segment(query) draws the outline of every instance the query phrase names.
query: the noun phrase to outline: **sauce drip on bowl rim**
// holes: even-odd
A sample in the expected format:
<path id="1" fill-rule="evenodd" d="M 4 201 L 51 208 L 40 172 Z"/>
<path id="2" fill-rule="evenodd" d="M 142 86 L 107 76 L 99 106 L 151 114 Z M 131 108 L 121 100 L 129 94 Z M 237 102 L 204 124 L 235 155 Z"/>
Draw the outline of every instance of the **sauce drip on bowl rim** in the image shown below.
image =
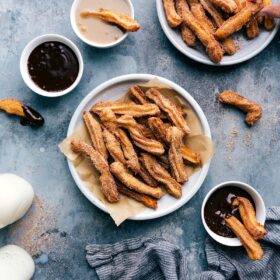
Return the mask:
<path id="1" fill-rule="evenodd" d="M 241 221 L 241 218 L 237 207 L 232 207 L 232 203 L 237 196 L 241 196 L 249 199 L 252 204 L 255 208 L 254 202 L 251 196 L 244 190 L 238 187 L 234 186 L 227 186 L 216 190 L 209 198 L 205 205 L 204 211 L 204 215 L 206 223 L 211 230 L 220 236 L 227 237 L 231 238 L 236 237 L 229 227 L 225 224 L 225 218 L 232 216 L 234 216 Z"/>
<path id="2" fill-rule="evenodd" d="M 70 87 L 75 81 L 78 75 L 79 71 L 79 64 L 78 59 L 76 55 L 72 49 L 63 43 L 55 41 L 50 41 L 41 44 L 34 49 L 31 53 L 28 59 L 28 69 L 31 79 L 42 89 L 49 92 L 57 92 L 62 91 Z"/>

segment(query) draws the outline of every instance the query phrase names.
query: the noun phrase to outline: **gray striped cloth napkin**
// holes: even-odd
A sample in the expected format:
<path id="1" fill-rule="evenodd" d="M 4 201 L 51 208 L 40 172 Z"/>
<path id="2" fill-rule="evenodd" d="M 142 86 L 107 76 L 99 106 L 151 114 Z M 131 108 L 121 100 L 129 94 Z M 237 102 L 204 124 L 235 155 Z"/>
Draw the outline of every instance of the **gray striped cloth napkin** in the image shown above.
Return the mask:
<path id="1" fill-rule="evenodd" d="M 86 257 L 89 264 L 95 269 L 100 280 L 180 280 L 221 280 L 230 279 L 237 275 L 241 279 L 251 280 L 262 279 L 267 280 L 280 279 L 280 207 L 273 207 L 268 209 L 267 213 L 266 228 L 268 232 L 264 239 L 261 243 L 265 253 L 264 259 L 257 261 L 251 261 L 247 256 L 243 247 L 227 247 L 219 244 L 209 238 L 206 240 L 205 249 L 209 270 L 196 275 L 189 275 L 187 268 L 187 259 L 182 250 L 163 239 L 159 238 L 138 238 L 126 240 L 112 245 L 101 245 L 93 244 L 86 247 L 87 254 Z"/>

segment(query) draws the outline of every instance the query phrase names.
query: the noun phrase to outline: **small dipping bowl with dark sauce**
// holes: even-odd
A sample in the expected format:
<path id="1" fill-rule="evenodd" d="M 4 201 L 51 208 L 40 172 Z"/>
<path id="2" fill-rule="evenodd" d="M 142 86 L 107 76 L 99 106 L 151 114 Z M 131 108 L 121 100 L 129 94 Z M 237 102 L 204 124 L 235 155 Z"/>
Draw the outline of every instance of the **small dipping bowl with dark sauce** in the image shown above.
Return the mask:
<path id="1" fill-rule="evenodd" d="M 72 91 L 77 86 L 81 79 L 83 72 L 83 60 L 80 51 L 74 43 L 65 37 L 57 34 L 47 34 L 35 38 L 26 46 L 22 53 L 20 63 L 20 69 L 22 77 L 28 87 L 33 91 L 40 95 L 48 97 L 56 97 L 64 95 Z"/>
<path id="2" fill-rule="evenodd" d="M 234 234 L 225 224 L 225 218 L 233 215 L 242 222 L 241 218 L 239 214 L 238 208 L 232 207 L 232 202 L 237 196 L 241 196 L 246 198 L 250 200 L 255 209 L 256 213 L 256 217 L 259 222 L 264 225 L 265 221 L 266 213 L 265 205 L 263 200 L 259 193 L 253 188 L 247 184 L 237 181 L 229 181 L 220 184 L 211 189 L 206 196 L 203 202 L 201 212 L 202 221 L 205 228 L 208 233 L 213 239 L 222 244 L 228 246 L 240 246 L 242 245 L 238 238 Z"/>

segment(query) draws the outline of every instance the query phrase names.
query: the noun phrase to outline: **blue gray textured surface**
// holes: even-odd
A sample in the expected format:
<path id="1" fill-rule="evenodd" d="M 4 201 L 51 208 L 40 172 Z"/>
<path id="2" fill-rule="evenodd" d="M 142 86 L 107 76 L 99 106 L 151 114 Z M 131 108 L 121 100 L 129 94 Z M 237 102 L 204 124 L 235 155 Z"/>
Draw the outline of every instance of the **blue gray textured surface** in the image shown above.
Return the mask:
<path id="1" fill-rule="evenodd" d="M 280 38 L 279 33 L 269 46 L 258 56 L 243 64 L 219 69 L 198 64 L 185 57 L 170 44 L 162 31 L 157 18 L 155 1 L 134 0 L 136 18 L 142 23 L 142 29 L 136 34 L 130 34 L 122 44 L 112 49 L 100 50 L 87 46 L 78 39 L 71 29 L 69 15 L 72 1 L 39 0 L 25 1 L 9 0 L 0 2 L 0 23 L 1 27 L 0 52 L 0 98 L 12 97 L 20 99 L 36 108 L 47 119 L 44 127 L 37 129 L 20 126 L 18 119 L 0 113 L 0 173 L 11 172 L 22 176 L 31 182 L 44 207 L 43 217 L 36 215 L 36 209 L 21 221 L 0 231 L 0 245 L 15 243 L 31 251 L 37 264 L 34 279 L 96 279 L 95 273 L 90 269 L 85 260 L 85 245 L 92 242 L 109 243 L 132 237 L 157 235 L 165 238 L 187 250 L 190 274 L 203 270 L 206 266 L 203 246 L 206 234 L 203 228 L 200 217 L 200 209 L 203 198 L 210 188 L 225 180 L 239 180 L 249 183 L 261 193 L 267 206 L 279 205 L 280 191 L 279 155 L 280 143 L 280 85 L 279 81 L 280 69 Z M 76 187 L 68 169 L 65 158 L 59 153 L 57 145 L 65 137 L 70 119 L 79 102 L 95 87 L 105 81 L 116 76 L 130 73 L 150 73 L 165 77 L 179 84 L 192 94 L 204 111 L 208 119 L 217 151 L 210 168 L 209 174 L 200 190 L 189 203 L 173 214 L 153 221 L 139 222 L 127 221 L 119 227 L 115 226 L 111 218 L 89 203 Z M 75 91 L 65 97 L 50 99 L 37 96 L 27 88 L 21 78 L 19 70 L 19 60 L 22 49 L 32 38 L 45 33 L 57 33 L 67 36 L 75 42 L 81 50 L 85 63 L 85 71 L 81 83 Z M 236 110 L 223 107 L 216 102 L 216 94 L 223 89 L 233 89 L 261 103 L 264 109 L 263 119 L 255 126 L 249 129 L 243 122 L 244 114 Z M 234 133 L 234 127 L 238 132 Z"/>

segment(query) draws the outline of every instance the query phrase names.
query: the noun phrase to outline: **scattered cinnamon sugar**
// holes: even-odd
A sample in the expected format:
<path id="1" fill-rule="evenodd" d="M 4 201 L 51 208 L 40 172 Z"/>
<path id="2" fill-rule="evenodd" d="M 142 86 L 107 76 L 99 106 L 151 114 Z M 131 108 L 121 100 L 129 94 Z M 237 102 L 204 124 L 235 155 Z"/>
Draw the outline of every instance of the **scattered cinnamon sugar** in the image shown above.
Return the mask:
<path id="1" fill-rule="evenodd" d="M 238 133 L 238 131 L 236 127 L 232 128 L 229 138 L 229 139 L 226 145 L 226 149 L 232 151 L 234 148 L 235 147 L 234 138 L 237 137 Z"/>
<path id="2" fill-rule="evenodd" d="M 59 230 L 55 227 L 56 223 L 56 219 L 54 217 L 53 211 L 47 208 L 39 198 L 35 197 L 33 204 L 31 208 L 26 215 L 19 221 L 11 226 L 8 234 L 13 243 L 23 248 L 33 256 L 42 253 L 49 253 L 54 246 L 58 242 L 62 242 L 65 235 L 59 232 Z"/>
<path id="3" fill-rule="evenodd" d="M 250 146 L 252 142 L 252 134 L 249 132 L 248 131 L 245 135 L 245 138 L 243 139 L 243 143 L 248 146 Z"/>

